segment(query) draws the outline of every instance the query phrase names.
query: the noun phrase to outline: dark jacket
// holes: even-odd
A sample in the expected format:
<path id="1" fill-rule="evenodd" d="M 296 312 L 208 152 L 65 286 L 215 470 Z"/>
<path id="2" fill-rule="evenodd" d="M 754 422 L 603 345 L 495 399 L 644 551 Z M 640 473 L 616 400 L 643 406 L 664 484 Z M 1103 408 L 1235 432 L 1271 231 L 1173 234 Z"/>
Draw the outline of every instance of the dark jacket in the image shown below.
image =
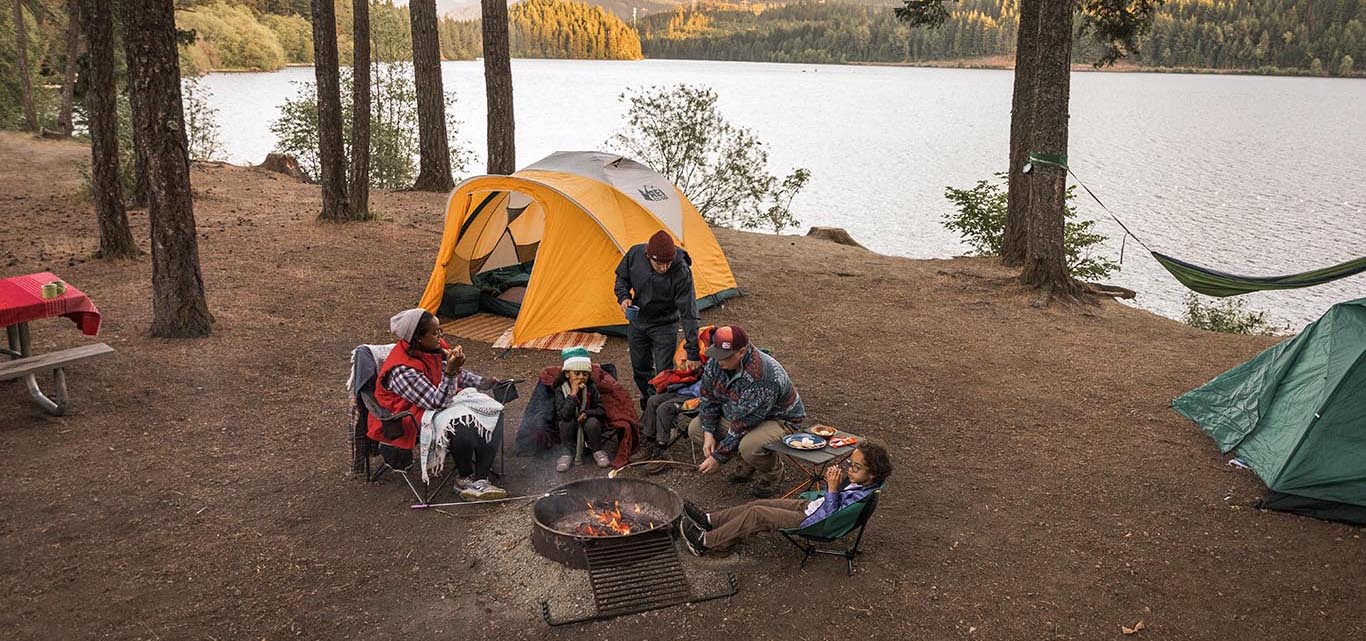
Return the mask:
<path id="1" fill-rule="evenodd" d="M 543 368 L 538 376 L 536 385 L 529 398 L 515 441 L 515 449 L 518 454 L 532 454 L 549 449 L 559 443 L 559 432 L 555 425 L 556 397 L 559 393 L 550 389 L 561 373 L 560 365 Z M 612 375 L 595 363 L 589 378 L 600 393 L 605 414 L 604 429 L 618 431 L 620 440 L 613 465 L 617 467 L 625 465 L 639 438 L 639 423 L 638 406 Z"/>
<path id="2" fill-rule="evenodd" d="M 606 414 L 601 395 L 596 384 L 590 378 L 577 396 L 567 396 L 563 388 L 567 383 L 567 377 L 562 371 L 550 386 L 555 405 L 556 421 L 561 422 L 575 421 L 581 413 L 585 414 L 589 417 L 605 422 Z"/>
<path id="3" fill-rule="evenodd" d="M 684 331 L 685 351 L 689 360 L 699 360 L 699 351 L 697 339 L 699 320 L 694 283 L 690 265 L 691 259 L 686 250 L 677 247 L 675 259 L 664 274 L 655 273 L 646 254 L 646 244 L 638 244 L 628 250 L 617 267 L 614 291 L 617 300 L 630 299 L 640 310 L 633 324 L 644 328 L 681 322 Z"/>

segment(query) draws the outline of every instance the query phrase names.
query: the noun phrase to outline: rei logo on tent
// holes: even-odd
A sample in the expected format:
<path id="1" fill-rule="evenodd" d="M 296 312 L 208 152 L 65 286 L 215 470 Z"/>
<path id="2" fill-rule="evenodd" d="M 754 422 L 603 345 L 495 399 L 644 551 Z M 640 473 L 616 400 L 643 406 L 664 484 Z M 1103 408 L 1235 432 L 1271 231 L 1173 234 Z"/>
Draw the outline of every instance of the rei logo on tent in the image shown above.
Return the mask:
<path id="1" fill-rule="evenodd" d="M 642 188 L 637 190 L 646 201 L 663 201 L 668 199 L 667 193 L 660 189 L 652 185 L 646 185 Z"/>

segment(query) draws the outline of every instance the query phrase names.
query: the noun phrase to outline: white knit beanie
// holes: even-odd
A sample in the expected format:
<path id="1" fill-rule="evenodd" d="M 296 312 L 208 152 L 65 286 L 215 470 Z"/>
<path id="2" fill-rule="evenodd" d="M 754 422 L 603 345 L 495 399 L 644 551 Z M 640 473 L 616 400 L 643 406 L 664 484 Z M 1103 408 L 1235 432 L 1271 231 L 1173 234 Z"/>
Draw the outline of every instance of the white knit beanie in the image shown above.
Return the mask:
<path id="1" fill-rule="evenodd" d="M 566 371 L 576 371 L 591 372 L 592 368 L 592 363 L 587 350 L 583 347 L 570 347 L 562 350 L 561 355 L 563 362 L 562 370 Z"/>

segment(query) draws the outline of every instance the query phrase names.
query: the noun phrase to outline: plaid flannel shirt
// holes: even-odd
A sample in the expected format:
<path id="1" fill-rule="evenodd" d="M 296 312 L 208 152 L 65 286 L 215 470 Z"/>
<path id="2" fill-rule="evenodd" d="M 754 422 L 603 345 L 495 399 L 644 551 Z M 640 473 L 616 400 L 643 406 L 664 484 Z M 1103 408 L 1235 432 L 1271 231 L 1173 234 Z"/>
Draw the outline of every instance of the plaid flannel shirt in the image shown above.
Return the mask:
<path id="1" fill-rule="evenodd" d="M 439 385 L 433 385 L 429 379 L 416 369 L 400 364 L 389 371 L 385 385 L 391 391 L 425 410 L 435 410 L 445 408 L 460 388 L 469 387 L 481 388 L 486 378 L 461 368 L 454 377 L 443 375 Z"/>

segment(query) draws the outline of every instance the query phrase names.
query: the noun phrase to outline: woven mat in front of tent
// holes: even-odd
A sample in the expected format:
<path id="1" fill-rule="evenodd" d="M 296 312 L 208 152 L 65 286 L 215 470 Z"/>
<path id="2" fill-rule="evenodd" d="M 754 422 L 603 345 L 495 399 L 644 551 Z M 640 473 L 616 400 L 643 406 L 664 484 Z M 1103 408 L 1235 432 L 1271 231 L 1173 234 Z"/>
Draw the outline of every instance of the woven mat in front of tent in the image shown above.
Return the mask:
<path id="1" fill-rule="evenodd" d="M 522 349 L 540 349 L 557 351 L 567 347 L 580 346 L 594 353 L 600 352 L 605 345 L 607 339 L 605 335 L 595 333 L 567 331 L 535 339 L 522 344 L 512 346 L 512 326 L 508 328 L 493 344 L 494 349 L 505 349 L 511 347 Z"/>
<path id="2" fill-rule="evenodd" d="M 515 319 L 500 315 L 485 313 L 480 313 L 455 320 L 442 325 L 443 332 L 463 338 L 494 344 L 505 332 L 509 332 L 515 323 Z"/>

